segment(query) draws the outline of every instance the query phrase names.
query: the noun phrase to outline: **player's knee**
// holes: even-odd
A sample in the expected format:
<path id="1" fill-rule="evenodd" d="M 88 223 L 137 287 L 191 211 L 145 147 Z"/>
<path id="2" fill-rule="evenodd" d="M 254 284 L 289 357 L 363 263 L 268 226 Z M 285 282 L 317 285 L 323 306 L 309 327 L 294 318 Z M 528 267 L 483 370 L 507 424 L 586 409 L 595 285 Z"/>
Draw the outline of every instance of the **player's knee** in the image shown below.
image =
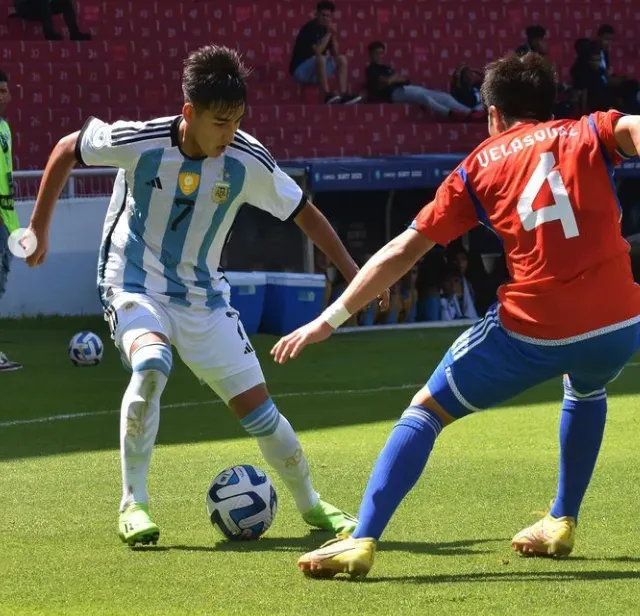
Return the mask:
<path id="1" fill-rule="evenodd" d="M 568 400 L 579 401 L 599 400 L 606 397 L 606 388 L 602 387 L 595 387 L 589 383 L 575 382 L 571 379 L 569 375 L 563 375 L 564 398 Z"/>
<path id="2" fill-rule="evenodd" d="M 162 343 L 154 343 L 142 346 L 136 349 L 131 356 L 131 367 L 134 373 L 139 373 L 149 371 L 156 371 L 168 378 L 172 368 L 172 353 L 169 345 Z"/>
<path id="3" fill-rule="evenodd" d="M 423 408 L 437 416 L 443 427 L 444 427 L 455 421 L 457 418 L 448 413 L 433 397 L 427 387 L 423 387 L 413 398 L 410 406 Z"/>
<path id="4" fill-rule="evenodd" d="M 348 62 L 346 56 L 342 55 L 338 55 L 336 59 L 336 63 L 338 67 L 346 67 Z"/>

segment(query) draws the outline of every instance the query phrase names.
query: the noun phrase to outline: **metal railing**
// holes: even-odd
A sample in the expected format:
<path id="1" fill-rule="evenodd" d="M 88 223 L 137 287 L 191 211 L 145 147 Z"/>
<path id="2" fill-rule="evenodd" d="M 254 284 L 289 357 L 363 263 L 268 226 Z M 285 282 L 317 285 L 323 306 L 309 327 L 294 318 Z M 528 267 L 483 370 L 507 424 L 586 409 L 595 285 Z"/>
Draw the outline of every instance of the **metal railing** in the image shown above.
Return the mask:
<path id="1" fill-rule="evenodd" d="M 61 198 L 68 199 L 94 197 L 110 197 L 113 189 L 113 181 L 117 173 L 117 169 L 96 167 L 87 169 L 74 169 L 61 194 Z M 43 170 L 14 171 L 16 200 L 35 200 Z M 284 166 L 282 170 L 300 183 L 304 190 L 306 186 L 306 170 L 299 168 L 288 168 Z"/>
<path id="2" fill-rule="evenodd" d="M 113 184 L 117 169 L 109 168 L 93 168 L 91 169 L 79 169 L 73 170 L 70 177 L 63 190 L 61 197 L 67 199 L 93 197 L 107 197 L 111 195 Z M 35 200 L 43 170 L 14 171 L 16 200 Z"/>

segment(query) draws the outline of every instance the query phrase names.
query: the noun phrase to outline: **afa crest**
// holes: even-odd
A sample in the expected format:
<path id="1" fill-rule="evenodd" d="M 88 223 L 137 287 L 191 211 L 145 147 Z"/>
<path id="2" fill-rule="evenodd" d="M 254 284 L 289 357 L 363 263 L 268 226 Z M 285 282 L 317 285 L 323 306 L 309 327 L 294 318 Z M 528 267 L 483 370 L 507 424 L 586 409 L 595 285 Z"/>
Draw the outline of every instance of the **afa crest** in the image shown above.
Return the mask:
<path id="1" fill-rule="evenodd" d="M 200 180 L 200 176 L 195 173 L 189 172 L 183 172 L 179 174 L 178 181 L 181 192 L 186 196 L 190 195 L 196 191 L 199 185 Z"/>
<path id="2" fill-rule="evenodd" d="M 222 181 L 217 181 L 214 186 L 211 193 L 211 198 L 214 203 L 220 204 L 225 202 L 229 198 L 230 192 L 230 183 Z"/>

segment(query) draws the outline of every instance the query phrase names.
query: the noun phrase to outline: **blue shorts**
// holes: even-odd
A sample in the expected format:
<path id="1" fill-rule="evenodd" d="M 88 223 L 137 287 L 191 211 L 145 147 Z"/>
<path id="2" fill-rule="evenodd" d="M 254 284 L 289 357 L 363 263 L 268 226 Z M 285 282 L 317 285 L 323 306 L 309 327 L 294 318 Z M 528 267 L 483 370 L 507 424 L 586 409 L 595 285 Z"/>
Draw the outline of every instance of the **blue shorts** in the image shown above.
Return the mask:
<path id="1" fill-rule="evenodd" d="M 540 383 L 567 374 L 572 391 L 579 397 L 604 392 L 605 385 L 615 379 L 640 346 L 640 318 L 605 328 L 591 334 L 560 341 L 528 341 L 523 337 L 504 329 L 500 323 L 495 304 L 481 320 L 461 335 L 453 344 L 429 380 L 427 386 L 431 394 L 448 414 L 456 418 L 497 405 Z"/>
<path id="2" fill-rule="evenodd" d="M 316 84 L 319 82 L 316 64 L 315 56 L 314 56 L 307 59 L 297 66 L 293 74 L 294 79 L 298 82 L 304 84 Z M 327 76 L 333 75 L 335 71 L 335 63 L 332 57 L 326 56 L 326 68 Z"/>

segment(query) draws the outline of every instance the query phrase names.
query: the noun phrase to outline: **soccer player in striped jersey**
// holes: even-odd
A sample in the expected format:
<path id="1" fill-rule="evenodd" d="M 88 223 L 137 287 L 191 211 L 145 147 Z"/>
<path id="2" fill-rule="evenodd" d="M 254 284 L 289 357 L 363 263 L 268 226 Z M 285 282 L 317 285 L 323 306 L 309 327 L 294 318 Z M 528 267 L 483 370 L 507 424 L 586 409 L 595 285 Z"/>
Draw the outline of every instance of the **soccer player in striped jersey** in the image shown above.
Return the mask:
<path id="1" fill-rule="evenodd" d="M 30 266 L 42 264 L 46 254 L 48 229 L 55 203 L 76 161 L 88 165 L 119 168 L 105 222 L 98 265 L 98 287 L 114 340 L 132 376 L 121 406 L 121 452 L 123 491 L 119 522 L 119 536 L 128 544 L 156 542 L 160 532 L 148 513 L 147 475 L 159 423 L 160 399 L 173 365 L 172 344 L 195 375 L 210 386 L 234 412 L 247 432 L 255 437 L 266 461 L 275 469 L 292 494 L 303 519 L 312 526 L 334 532 L 354 530 L 355 518 L 320 499 L 311 483 L 307 461 L 289 421 L 280 414 L 267 389 L 261 368 L 237 313 L 229 304 L 229 285 L 219 266 L 222 250 L 240 206 L 246 202 L 284 221 L 294 220 L 350 281 L 358 269 L 326 218 L 308 200 L 296 183 L 280 169 L 269 152 L 256 139 L 238 129 L 246 104 L 246 70 L 235 50 L 209 45 L 192 53 L 185 63 L 182 86 L 185 100 L 181 115 L 142 122 L 107 123 L 90 117 L 81 130 L 62 139 L 53 151 L 46 167 L 30 226 L 37 239 L 37 250 L 27 261 Z"/>
<path id="2" fill-rule="evenodd" d="M 626 116 L 616 111 L 596 112 L 579 120 L 554 120 L 552 115 L 556 92 L 555 71 L 542 56 L 530 52 L 522 58 L 508 57 L 487 67 L 481 95 L 489 113 L 489 138 L 481 144 L 441 184 L 433 201 L 421 210 L 411 227 L 388 244 L 367 263 L 339 299 L 316 320 L 278 341 L 272 352 L 279 363 L 298 355 L 307 344 L 323 340 L 381 289 L 402 277 L 436 243 L 444 245 L 480 223 L 492 228 L 503 242 L 512 279 L 499 289 L 497 302 L 484 318 L 458 338 L 400 418 L 378 458 L 365 491 L 355 532 L 301 557 L 299 565 L 307 574 L 331 577 L 340 571 L 365 576 L 372 567 L 376 544 L 397 507 L 421 475 L 439 432 L 453 421 L 494 406 L 546 380 L 563 377 L 564 395 L 560 424 L 560 469 L 557 493 L 549 514 L 514 537 L 511 545 L 520 553 L 565 556 L 573 550 L 578 513 L 596 463 L 604 429 L 607 407 L 606 385 L 618 376 L 640 345 L 640 286 L 634 283 L 627 244 L 620 233 L 620 209 L 613 180 L 613 166 L 640 151 L 640 116 Z"/>

